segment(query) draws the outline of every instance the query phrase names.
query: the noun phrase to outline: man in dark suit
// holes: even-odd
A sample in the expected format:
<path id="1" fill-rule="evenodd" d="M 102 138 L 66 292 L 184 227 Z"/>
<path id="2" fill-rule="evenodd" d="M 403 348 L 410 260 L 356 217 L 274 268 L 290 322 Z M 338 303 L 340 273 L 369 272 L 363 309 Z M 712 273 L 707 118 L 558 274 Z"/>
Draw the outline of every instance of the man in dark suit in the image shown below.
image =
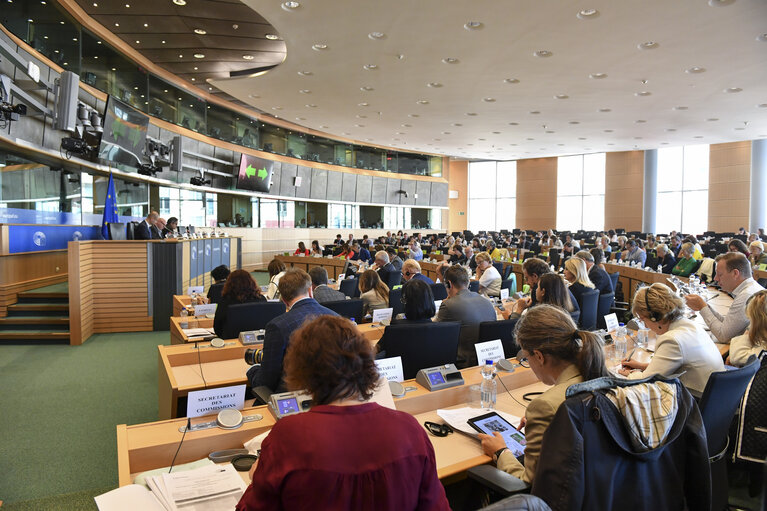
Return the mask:
<path id="1" fill-rule="evenodd" d="M 389 284 L 389 279 L 391 274 L 397 271 L 389 261 L 389 256 L 387 252 L 381 249 L 380 251 L 376 252 L 374 257 L 372 269 L 377 272 L 381 281 L 388 286 Z"/>
<path id="2" fill-rule="evenodd" d="M 328 277 L 326 269 L 320 266 L 314 266 L 308 271 L 312 282 L 312 290 L 314 299 L 320 304 L 332 301 L 345 300 L 346 296 L 340 291 L 333 289 L 328 286 Z"/>
<path id="3" fill-rule="evenodd" d="M 160 239 L 159 231 L 155 225 L 159 216 L 159 214 L 155 211 L 151 211 L 147 217 L 141 222 L 138 225 L 134 230 L 134 239 L 139 240 L 143 240 Z"/>
<path id="4" fill-rule="evenodd" d="M 434 284 L 434 281 L 421 273 L 421 269 L 420 265 L 416 260 L 412 259 L 408 259 L 403 263 L 402 270 L 402 276 L 405 281 L 409 281 L 412 279 L 422 280 L 430 285 Z"/>
<path id="5" fill-rule="evenodd" d="M 497 320 L 495 310 L 491 302 L 477 293 L 473 293 L 468 290 L 469 278 L 467 271 L 461 266 L 454 265 L 446 269 L 444 277 L 448 298 L 442 301 L 437 316 L 437 321 L 456 321 L 461 323 L 457 361 L 456 365 L 460 368 L 476 366 L 478 363 L 474 346 L 478 338 L 479 324 L 480 322 Z"/>
<path id="6" fill-rule="evenodd" d="M 661 244 L 656 247 L 656 252 L 659 264 L 662 265 L 662 273 L 667 274 L 671 274 L 673 269 L 677 262 L 675 257 L 666 244 Z"/>
<path id="7" fill-rule="evenodd" d="M 396 271 L 402 271 L 403 260 L 398 257 L 397 249 L 393 247 L 387 247 L 386 251 L 389 256 L 389 263 L 393 266 Z"/>
<path id="8" fill-rule="evenodd" d="M 287 312 L 270 321 L 265 328 L 262 363 L 255 365 L 248 369 L 247 374 L 248 380 L 252 388 L 264 386 L 273 392 L 284 392 L 286 388 L 283 379 L 283 358 L 288 346 L 291 334 L 300 327 L 307 319 L 322 315 L 337 315 L 336 313 L 322 306 L 312 297 L 311 278 L 305 271 L 291 267 L 281 278 L 278 285 L 281 299 L 287 307 Z"/>
<path id="9" fill-rule="evenodd" d="M 591 251 L 581 250 L 574 255 L 585 262 L 587 269 L 589 278 L 600 293 L 600 295 L 614 292 L 611 279 L 605 270 L 601 269 L 596 263 L 596 259 Z M 593 249 L 598 250 L 601 252 L 601 249 Z"/>

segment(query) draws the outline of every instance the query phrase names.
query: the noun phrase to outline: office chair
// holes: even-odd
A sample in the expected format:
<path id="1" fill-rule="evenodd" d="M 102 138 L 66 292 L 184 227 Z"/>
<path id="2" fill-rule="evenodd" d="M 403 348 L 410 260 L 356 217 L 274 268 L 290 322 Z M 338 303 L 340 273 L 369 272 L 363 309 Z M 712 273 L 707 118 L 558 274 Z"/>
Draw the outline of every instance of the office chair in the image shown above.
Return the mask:
<path id="1" fill-rule="evenodd" d="M 447 295 L 447 290 L 444 284 L 440 283 L 430 285 L 435 301 L 439 300 L 443 300 L 447 298 L 448 294 Z"/>
<path id="2" fill-rule="evenodd" d="M 618 281 L 620 275 L 619 271 L 614 273 L 608 273 L 608 274 L 610 278 L 613 289 L 614 294 L 615 293 L 617 289 Z"/>
<path id="3" fill-rule="evenodd" d="M 493 265 L 498 272 L 502 277 L 504 270 L 503 266 L 504 266 L 502 262 L 493 262 Z"/>
<path id="4" fill-rule="evenodd" d="M 322 305 L 342 316 L 349 319 L 355 319 L 356 322 L 362 322 L 363 318 L 363 300 L 359 298 L 350 299 L 333 301 L 323 303 Z"/>
<path id="5" fill-rule="evenodd" d="M 500 339 L 502 343 L 504 351 L 504 355 L 508 358 L 516 356 L 520 348 L 515 340 L 514 331 L 515 326 L 518 320 L 516 319 L 503 320 L 482 322 L 479 325 L 479 327 L 477 343 Z"/>
<path id="6" fill-rule="evenodd" d="M 576 325 L 579 324 L 580 314 L 581 314 L 580 310 L 574 310 L 569 312 L 569 314 Z"/>
<path id="7" fill-rule="evenodd" d="M 442 322 L 436 323 L 396 324 L 387 326 L 378 345 L 385 346 L 385 358 L 402 356 L 404 379 L 410 379 L 415 378 L 417 372 L 421 369 L 447 364 L 454 364 L 456 360 L 461 323 L 455 322 Z"/>
<path id="8" fill-rule="evenodd" d="M 268 322 L 286 312 L 284 303 L 278 302 L 256 302 L 243 304 L 229 305 L 227 313 L 227 319 L 223 329 L 223 339 L 230 339 L 237 338 L 241 332 L 255 330 L 264 329 Z"/>
<path id="9" fill-rule="evenodd" d="M 477 280 L 471 280 L 468 287 L 469 291 L 477 293 L 479 290 L 479 281 Z"/>
<path id="10" fill-rule="evenodd" d="M 400 285 L 402 281 L 402 275 L 401 271 L 394 271 L 389 272 L 386 283 L 390 290 L 395 286 Z"/>
<path id="11" fill-rule="evenodd" d="M 346 279 L 341 281 L 339 286 L 339 290 L 347 296 L 354 299 L 355 295 L 359 296 L 358 282 L 359 282 L 357 278 L 353 278 L 351 279 Z"/>
<path id="12" fill-rule="evenodd" d="M 605 329 L 606 327 L 604 316 L 610 314 L 614 300 L 614 293 L 610 293 L 600 294 L 598 298 L 597 313 L 597 328 L 601 329 Z"/>
<path id="13" fill-rule="evenodd" d="M 138 224 L 138 222 L 128 222 L 126 226 L 126 238 L 129 240 L 135 240 L 135 230 Z"/>
<path id="14" fill-rule="evenodd" d="M 559 269 L 559 265 L 561 257 L 558 249 L 550 249 L 549 254 L 549 263 L 554 266 L 555 270 Z"/>
<path id="15" fill-rule="evenodd" d="M 398 287 L 400 288 L 394 289 L 390 288 L 389 295 L 389 305 L 393 310 L 392 317 L 395 317 L 399 314 L 404 313 L 404 305 L 401 300 L 402 294 L 402 287 Z"/>
<path id="16" fill-rule="evenodd" d="M 111 240 L 127 240 L 127 228 L 125 223 L 114 222 L 116 223 L 109 223 L 109 236 Z"/>
<path id="17" fill-rule="evenodd" d="M 502 280 L 501 286 L 501 290 L 506 289 L 510 290 L 508 291 L 510 296 L 516 292 L 516 279 L 510 279 L 506 280 Z"/>
<path id="18" fill-rule="evenodd" d="M 582 294 L 578 303 L 580 308 L 580 313 L 579 324 L 581 329 L 586 330 L 595 330 L 597 323 L 597 316 L 599 296 L 599 290 L 595 289 L 590 289 Z"/>
<path id="19" fill-rule="evenodd" d="M 503 270 L 501 273 L 503 281 L 508 280 L 512 272 L 512 265 L 510 264 L 506 264 Z"/>

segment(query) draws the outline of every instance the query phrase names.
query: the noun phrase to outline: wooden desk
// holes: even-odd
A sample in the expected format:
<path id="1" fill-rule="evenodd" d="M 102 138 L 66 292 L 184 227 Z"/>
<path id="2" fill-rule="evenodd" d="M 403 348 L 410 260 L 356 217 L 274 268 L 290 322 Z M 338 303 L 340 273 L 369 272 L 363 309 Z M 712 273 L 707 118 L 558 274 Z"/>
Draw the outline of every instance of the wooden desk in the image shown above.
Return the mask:
<path id="1" fill-rule="evenodd" d="M 170 318 L 170 334 L 171 344 L 182 344 L 190 342 L 199 342 L 199 339 L 193 340 L 190 341 L 189 337 L 183 332 L 183 329 L 194 328 L 201 328 L 212 329 L 213 327 L 214 320 L 203 316 L 197 318 L 193 317 L 183 317 L 179 316 Z M 182 328 L 184 324 L 188 325 Z"/>
<path id="2" fill-rule="evenodd" d="M 191 297 L 187 295 L 173 295 L 172 302 L 172 316 L 179 317 L 182 309 L 189 306 L 191 302 Z"/>
<path id="3" fill-rule="evenodd" d="M 311 257 L 289 256 L 281 256 L 279 255 L 274 257 L 283 262 L 288 268 L 291 267 L 299 268 L 307 272 L 312 268 L 319 266 L 325 268 L 328 274 L 328 278 L 333 279 L 337 279 L 342 272 L 347 262 L 345 259 L 326 257 Z"/>
<path id="4" fill-rule="evenodd" d="M 170 465 L 182 436 L 178 429 L 187 422 L 182 418 L 129 426 L 124 424 L 116 426 L 118 451 L 118 474 L 120 486 L 130 484 L 137 473 Z M 243 409 L 243 415 L 262 414 L 263 420 L 246 423 L 236 430 L 214 429 L 187 433 L 176 463 L 181 464 L 204 458 L 214 450 L 241 448 L 244 442 L 271 428 L 275 421 L 266 406 Z M 422 387 L 413 380 L 406 381 L 404 386 L 414 386 L 417 390 L 409 392 L 403 397 L 394 399 L 397 409 L 414 415 L 421 423 L 433 415 L 427 415 L 439 408 L 465 406 L 469 399 L 471 385 L 479 385 L 481 380 L 480 367 L 473 367 L 462 371 L 465 382 L 463 386 L 432 392 Z M 471 467 L 488 462 L 490 458 L 483 455 L 479 443 L 454 433 L 445 439 L 430 436 L 435 448 L 439 478 L 443 478 L 460 473 Z M 512 373 L 502 373 L 498 376 L 521 403 L 521 388 L 536 384 L 536 388 L 541 386 L 531 370 L 519 367 Z M 516 415 L 523 415 L 524 408 L 501 392 L 503 385 L 499 385 L 498 408 Z M 215 420 L 215 416 L 194 419 L 201 422 Z M 179 349 L 191 346 L 173 346 L 165 348 Z"/>
<path id="5" fill-rule="evenodd" d="M 617 272 L 619 273 L 619 280 L 622 284 L 625 302 L 629 302 L 629 308 L 637 288 L 641 285 L 650 285 L 654 283 L 662 283 L 671 286 L 666 279 L 671 275 L 621 265 L 612 263 L 605 263 L 605 268 L 607 272 L 611 274 Z M 688 281 L 685 277 L 680 279 L 684 281 Z"/>

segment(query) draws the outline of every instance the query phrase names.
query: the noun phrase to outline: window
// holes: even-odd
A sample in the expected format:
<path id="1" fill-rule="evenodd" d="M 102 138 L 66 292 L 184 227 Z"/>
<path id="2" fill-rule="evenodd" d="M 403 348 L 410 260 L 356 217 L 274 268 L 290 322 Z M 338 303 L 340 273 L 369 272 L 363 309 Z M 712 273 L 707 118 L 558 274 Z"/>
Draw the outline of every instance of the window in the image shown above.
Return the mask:
<path id="1" fill-rule="evenodd" d="M 333 228 L 356 228 L 359 224 L 359 206 L 344 204 L 329 204 L 328 227 Z"/>
<path id="2" fill-rule="evenodd" d="M 468 223 L 469 230 L 474 232 L 483 231 L 496 231 L 504 229 L 512 230 L 515 226 L 516 218 L 516 161 L 509 162 L 486 162 L 470 163 L 468 180 L 469 184 L 468 199 L 469 218 Z"/>
<path id="3" fill-rule="evenodd" d="M 571 156 L 558 158 L 557 177 L 557 204 L 556 229 L 564 231 L 576 231 L 580 230 L 597 231 L 604 229 L 605 164 L 605 153 Z"/>
<path id="4" fill-rule="evenodd" d="M 707 230 L 708 210 L 709 145 L 691 146 L 659 149 L 657 169 L 658 179 L 658 189 L 656 205 L 656 233 L 668 233 L 673 230 L 700 235 Z"/>

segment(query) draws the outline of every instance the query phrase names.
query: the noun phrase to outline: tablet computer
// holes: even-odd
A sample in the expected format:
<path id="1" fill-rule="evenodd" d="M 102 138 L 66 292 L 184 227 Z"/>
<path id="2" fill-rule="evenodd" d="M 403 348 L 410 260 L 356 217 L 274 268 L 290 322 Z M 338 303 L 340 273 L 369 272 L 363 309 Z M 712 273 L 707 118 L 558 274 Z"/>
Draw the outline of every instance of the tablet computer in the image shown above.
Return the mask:
<path id="1" fill-rule="evenodd" d="M 494 432 L 500 433 L 505 441 L 506 445 L 516 458 L 523 455 L 526 444 L 524 434 L 519 431 L 505 419 L 496 412 L 491 412 L 468 420 L 468 424 L 478 432 L 492 436 Z"/>

